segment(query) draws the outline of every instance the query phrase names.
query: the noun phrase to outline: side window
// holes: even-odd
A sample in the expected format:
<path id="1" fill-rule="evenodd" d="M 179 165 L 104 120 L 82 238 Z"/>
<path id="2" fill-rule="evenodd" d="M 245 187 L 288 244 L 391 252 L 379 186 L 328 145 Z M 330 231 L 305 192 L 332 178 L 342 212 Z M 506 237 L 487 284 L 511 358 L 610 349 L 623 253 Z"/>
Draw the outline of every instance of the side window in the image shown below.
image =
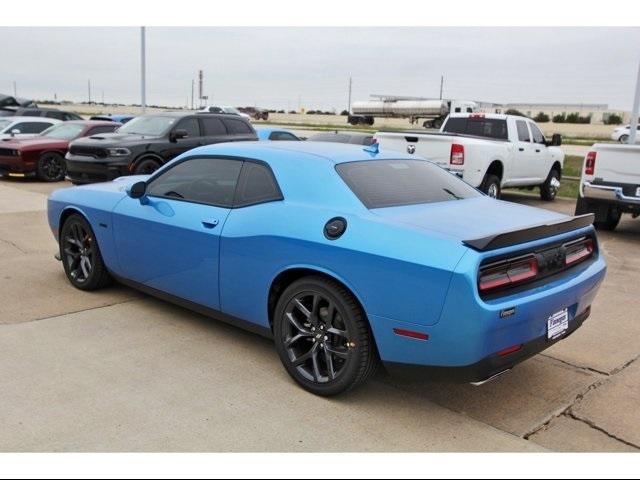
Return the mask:
<path id="1" fill-rule="evenodd" d="M 271 201 L 282 200 L 282 195 L 271 170 L 265 165 L 258 163 L 246 161 L 243 166 L 237 194 L 235 202 L 235 206 L 246 206 L 259 203 L 263 203 Z"/>
<path id="2" fill-rule="evenodd" d="M 530 122 L 531 133 L 532 131 L 533 142 L 539 144 L 543 144 L 545 143 L 545 139 L 542 133 L 538 127 L 534 124 Z"/>
<path id="3" fill-rule="evenodd" d="M 64 121 L 66 121 L 70 119 L 65 113 L 56 111 L 47 111 L 45 116 L 48 118 L 52 118 Z"/>
<path id="4" fill-rule="evenodd" d="M 194 158 L 179 163 L 150 182 L 147 191 L 150 196 L 168 198 L 229 208 L 232 207 L 236 188 L 243 162 L 239 160 L 208 158 Z"/>
<path id="5" fill-rule="evenodd" d="M 104 133 L 112 133 L 115 129 L 118 126 L 110 126 L 104 125 L 106 126 L 98 126 L 91 129 L 85 134 L 85 136 L 89 136 L 98 135 Z"/>
<path id="6" fill-rule="evenodd" d="M 227 135 L 226 129 L 222 121 L 218 118 L 209 118 L 204 116 L 200 118 L 204 129 L 204 136 L 220 136 Z"/>
<path id="7" fill-rule="evenodd" d="M 20 116 L 41 116 L 40 110 L 34 109 L 36 110 L 32 109 L 30 110 L 26 110 L 20 113 Z"/>
<path id="8" fill-rule="evenodd" d="M 190 117 L 180 121 L 175 128 L 175 130 L 184 130 L 188 133 L 188 137 L 200 137 L 200 129 L 198 121 L 196 117 Z"/>
<path id="9" fill-rule="evenodd" d="M 524 142 L 529 142 L 531 141 L 529 131 L 529 129 L 527 125 L 527 122 L 520 120 L 516 121 L 518 137 L 519 141 Z"/>
<path id="10" fill-rule="evenodd" d="M 229 134 L 248 134 L 252 133 L 251 127 L 244 122 L 240 120 L 232 119 L 224 119 L 224 122 L 227 127 Z"/>
<path id="11" fill-rule="evenodd" d="M 275 131 L 270 134 L 269 139 L 269 140 L 276 141 L 296 141 L 299 139 L 296 137 L 292 134 L 288 132 L 281 132 Z"/>
<path id="12" fill-rule="evenodd" d="M 40 133 L 51 126 L 51 123 L 39 122 L 23 122 L 13 126 L 10 130 L 14 130 L 15 129 L 20 130 L 20 133 L 25 134 L 36 134 Z"/>

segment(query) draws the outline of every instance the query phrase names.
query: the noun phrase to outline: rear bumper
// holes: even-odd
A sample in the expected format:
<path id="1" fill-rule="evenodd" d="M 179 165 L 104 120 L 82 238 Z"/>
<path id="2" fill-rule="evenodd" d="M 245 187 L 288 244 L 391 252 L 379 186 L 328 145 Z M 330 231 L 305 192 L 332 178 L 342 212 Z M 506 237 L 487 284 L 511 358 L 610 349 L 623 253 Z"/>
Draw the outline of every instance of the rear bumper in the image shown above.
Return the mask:
<path id="1" fill-rule="evenodd" d="M 613 185 L 609 184 L 605 185 L 597 184 L 589 182 L 584 182 L 582 186 L 583 197 L 590 200 L 627 205 L 640 206 L 640 197 L 629 194 L 637 192 L 631 192 L 630 189 L 637 189 L 638 187 L 634 185 L 630 186 L 626 185 Z"/>
<path id="2" fill-rule="evenodd" d="M 470 383 L 483 382 L 509 370 L 518 364 L 540 353 L 575 332 L 590 315 L 591 309 L 590 306 L 570 321 L 568 331 L 561 337 L 550 341 L 546 336 L 541 336 L 523 344 L 519 350 L 513 353 L 503 356 L 496 354 L 490 355 L 473 364 L 453 367 L 439 366 L 427 366 L 389 362 L 383 362 L 385 368 L 391 375 L 416 380 L 424 380 L 443 381 L 455 383 Z"/>
<path id="3" fill-rule="evenodd" d="M 71 181 L 77 184 L 83 184 L 109 181 L 122 176 L 130 174 L 128 160 L 113 162 L 114 161 L 81 160 L 76 157 L 68 154 L 66 158 L 67 174 Z"/>

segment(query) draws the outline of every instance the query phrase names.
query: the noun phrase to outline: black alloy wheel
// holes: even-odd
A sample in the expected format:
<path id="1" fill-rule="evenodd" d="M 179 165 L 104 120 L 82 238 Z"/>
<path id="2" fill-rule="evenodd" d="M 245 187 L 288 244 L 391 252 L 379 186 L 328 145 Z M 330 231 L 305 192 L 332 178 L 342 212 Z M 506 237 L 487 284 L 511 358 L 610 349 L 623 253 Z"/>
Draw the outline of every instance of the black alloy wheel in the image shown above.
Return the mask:
<path id="1" fill-rule="evenodd" d="M 145 159 L 141 161 L 136 167 L 134 173 L 138 175 L 147 175 L 151 174 L 157 170 L 161 166 L 158 162 L 152 159 Z"/>
<path id="2" fill-rule="evenodd" d="M 110 278 L 105 266 L 94 234 L 88 222 L 78 214 L 73 214 L 64 223 L 60 237 L 60 255 L 67 278 L 76 287 L 83 290 L 94 290 L 100 288 L 108 283 Z"/>
<path id="3" fill-rule="evenodd" d="M 47 152 L 40 157 L 37 166 L 37 175 L 40 180 L 51 182 L 60 181 L 64 179 L 66 172 L 66 167 L 64 158 L 59 154 L 55 152 Z"/>
<path id="4" fill-rule="evenodd" d="M 336 282 L 319 277 L 308 277 L 295 282 L 282 294 L 276 309 L 277 318 L 274 327 L 278 352 L 283 363 L 289 374 L 302 386 L 313 393 L 326 396 L 339 394 L 364 382 L 373 372 L 378 361 L 368 325 L 352 295 Z"/>

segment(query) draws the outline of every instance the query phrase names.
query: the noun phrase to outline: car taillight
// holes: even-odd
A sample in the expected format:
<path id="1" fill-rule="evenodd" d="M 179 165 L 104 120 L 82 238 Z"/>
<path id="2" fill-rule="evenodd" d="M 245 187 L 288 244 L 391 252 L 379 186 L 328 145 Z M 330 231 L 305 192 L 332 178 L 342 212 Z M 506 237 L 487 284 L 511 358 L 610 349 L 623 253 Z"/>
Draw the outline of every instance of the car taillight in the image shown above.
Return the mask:
<path id="1" fill-rule="evenodd" d="M 508 260 L 497 265 L 491 265 L 481 269 L 479 279 L 479 291 L 485 292 L 499 288 L 514 285 L 535 278 L 538 274 L 538 264 L 537 259 L 533 256 L 522 259 Z"/>
<path id="2" fill-rule="evenodd" d="M 460 144 L 453 143 L 451 147 L 450 160 L 450 164 L 455 165 L 464 165 L 464 146 Z"/>
<path id="3" fill-rule="evenodd" d="M 587 239 L 580 242 L 566 246 L 565 266 L 573 265 L 582 261 L 588 258 L 593 254 L 594 250 L 594 244 L 592 239 Z"/>
<path id="4" fill-rule="evenodd" d="M 595 171 L 595 165 L 597 154 L 598 153 L 594 151 L 590 151 L 586 156 L 585 163 L 585 169 L 584 173 L 587 175 L 593 175 Z"/>

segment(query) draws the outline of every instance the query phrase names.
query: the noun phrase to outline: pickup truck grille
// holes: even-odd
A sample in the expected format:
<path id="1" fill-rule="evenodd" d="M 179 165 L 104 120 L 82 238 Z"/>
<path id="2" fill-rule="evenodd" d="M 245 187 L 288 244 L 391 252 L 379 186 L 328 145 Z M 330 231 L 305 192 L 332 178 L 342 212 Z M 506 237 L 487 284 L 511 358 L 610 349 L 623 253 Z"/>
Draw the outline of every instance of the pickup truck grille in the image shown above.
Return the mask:
<path id="1" fill-rule="evenodd" d="M 97 158 L 103 158 L 107 157 L 107 150 L 102 148 L 97 147 L 83 146 L 72 145 L 70 148 L 69 153 L 73 155 L 86 156 Z"/>

